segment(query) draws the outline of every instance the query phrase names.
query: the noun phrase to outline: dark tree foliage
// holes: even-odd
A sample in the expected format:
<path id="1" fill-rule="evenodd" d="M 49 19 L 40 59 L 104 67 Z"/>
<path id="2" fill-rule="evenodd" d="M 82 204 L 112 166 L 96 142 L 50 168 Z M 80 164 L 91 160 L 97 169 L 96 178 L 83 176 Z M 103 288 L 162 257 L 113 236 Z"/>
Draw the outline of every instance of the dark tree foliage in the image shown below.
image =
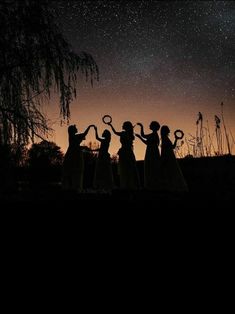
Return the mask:
<path id="1" fill-rule="evenodd" d="M 55 144 L 54 142 L 51 142 L 44 140 L 39 143 L 33 143 L 31 147 L 28 152 L 28 162 L 31 167 L 38 167 L 43 168 L 53 166 L 59 166 L 62 164 L 63 160 L 63 154 L 60 147 Z"/>
<path id="2" fill-rule="evenodd" d="M 11 143 L 26 144 L 36 136 L 43 139 L 50 129 L 46 119 L 42 112 L 43 97 L 50 97 L 50 93 L 53 87 L 60 96 L 60 113 L 62 119 L 69 119 L 70 115 L 69 105 L 72 99 L 76 97 L 77 81 L 77 73 L 82 73 L 93 82 L 93 79 L 98 79 L 98 68 L 92 56 L 83 52 L 79 55 L 73 52 L 70 46 L 56 26 L 55 19 L 49 5 L 49 1 L 22 0 L 14 1 L 1 0 L 0 5 L 0 144 L 7 144 Z"/>
<path id="3" fill-rule="evenodd" d="M 63 160 L 63 154 L 59 146 L 58 146 L 53 142 L 51 142 L 44 140 L 39 143 L 32 144 L 28 152 L 28 158 L 27 163 L 28 167 L 25 169 L 27 174 L 27 178 L 32 186 L 37 186 L 41 184 L 46 184 L 50 182 L 59 182 L 61 178 L 61 167 Z"/>

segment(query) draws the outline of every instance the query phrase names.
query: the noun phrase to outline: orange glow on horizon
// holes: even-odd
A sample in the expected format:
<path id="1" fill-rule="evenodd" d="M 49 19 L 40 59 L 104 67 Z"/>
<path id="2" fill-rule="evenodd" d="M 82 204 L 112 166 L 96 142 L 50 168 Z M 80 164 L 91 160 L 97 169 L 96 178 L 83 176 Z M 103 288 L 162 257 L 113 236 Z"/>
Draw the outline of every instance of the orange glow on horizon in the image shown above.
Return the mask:
<path id="1" fill-rule="evenodd" d="M 154 120 L 158 121 L 162 125 L 168 125 L 171 131 L 170 137 L 173 142 L 174 138 L 174 131 L 177 129 L 182 129 L 186 137 L 196 133 L 196 123 L 198 112 L 202 112 L 205 124 L 208 119 L 211 136 L 214 132 L 215 128 L 214 115 L 220 115 L 220 102 L 215 96 L 210 99 L 207 104 L 190 102 L 172 98 L 156 100 L 151 98 L 147 93 L 136 91 L 137 94 L 125 95 L 121 93 L 117 94 L 112 91 L 97 87 L 98 88 L 82 89 L 76 100 L 71 103 L 71 115 L 70 124 L 76 124 L 79 132 L 83 132 L 89 124 L 95 124 L 98 128 L 98 132 L 100 136 L 105 128 L 110 129 L 110 127 L 102 122 L 102 117 L 107 114 L 111 115 L 113 125 L 117 131 L 121 131 L 122 123 L 128 120 L 135 124 L 140 121 L 144 126 L 145 133 L 150 133 L 149 126 L 150 122 Z M 60 125 L 58 102 L 54 98 L 48 106 L 47 115 L 52 122 L 52 126 L 55 131 L 53 136 L 48 139 L 54 142 L 61 147 L 62 151 L 66 152 L 68 145 L 67 124 Z M 223 100 L 225 105 L 224 108 L 224 114 L 226 125 L 234 137 L 235 131 L 235 112 L 230 101 Z M 134 152 L 137 160 L 144 160 L 146 146 L 140 140 L 136 138 L 134 142 Z M 117 153 L 120 146 L 119 137 L 112 133 L 112 137 L 109 151 L 111 156 Z M 90 142 L 95 142 L 95 131 L 91 129 L 85 140 L 82 144 L 86 145 Z M 187 150 L 186 143 L 182 148 L 183 152 Z M 134 131 L 139 134 L 139 127 L 137 126 Z M 235 150 L 233 147 L 232 151 L 233 155 Z"/>

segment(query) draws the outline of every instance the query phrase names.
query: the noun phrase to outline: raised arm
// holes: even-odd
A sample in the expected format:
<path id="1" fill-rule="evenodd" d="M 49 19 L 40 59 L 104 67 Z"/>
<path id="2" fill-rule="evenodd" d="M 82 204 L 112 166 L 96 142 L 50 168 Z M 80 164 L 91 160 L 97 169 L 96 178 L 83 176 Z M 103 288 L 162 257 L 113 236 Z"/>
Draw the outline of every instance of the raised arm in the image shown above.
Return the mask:
<path id="1" fill-rule="evenodd" d="M 184 134 L 182 130 L 179 129 L 174 132 L 175 138 L 173 146 L 172 144 L 173 149 L 175 149 L 177 145 L 177 141 L 183 138 Z"/>
<path id="2" fill-rule="evenodd" d="M 99 141 L 102 142 L 102 140 L 98 135 L 98 131 L 96 126 L 94 126 L 95 130 L 96 141 L 97 140 Z"/>
<path id="3" fill-rule="evenodd" d="M 118 132 L 116 131 L 111 123 L 108 123 L 108 124 L 112 129 L 112 130 L 114 133 L 115 134 L 119 136 L 121 136 L 122 132 Z"/>
<path id="4" fill-rule="evenodd" d="M 147 140 L 142 137 L 141 135 L 137 134 L 134 135 L 139 138 L 143 143 L 147 145 Z"/>
<path id="5" fill-rule="evenodd" d="M 89 125 L 86 130 L 82 133 L 81 134 L 84 138 L 88 133 L 91 127 L 96 127 L 93 125 Z"/>
<path id="6" fill-rule="evenodd" d="M 137 125 L 141 126 L 140 127 L 140 133 L 141 137 L 146 138 L 147 136 L 144 132 L 143 124 L 138 122 Z"/>
<path id="7" fill-rule="evenodd" d="M 177 145 L 178 138 L 175 138 L 174 143 L 172 145 L 173 149 L 175 149 Z"/>

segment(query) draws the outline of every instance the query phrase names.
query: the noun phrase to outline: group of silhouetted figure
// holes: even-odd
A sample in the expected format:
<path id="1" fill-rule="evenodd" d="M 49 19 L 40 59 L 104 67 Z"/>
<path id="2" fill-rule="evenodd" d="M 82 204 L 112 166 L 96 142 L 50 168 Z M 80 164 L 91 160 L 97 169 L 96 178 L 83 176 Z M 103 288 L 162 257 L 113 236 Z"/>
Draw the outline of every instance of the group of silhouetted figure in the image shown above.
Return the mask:
<path id="1" fill-rule="evenodd" d="M 133 143 L 136 135 L 146 146 L 144 165 L 144 189 L 164 191 L 175 191 L 184 192 L 188 190 L 187 184 L 182 173 L 174 153 L 179 137 L 175 136 L 175 140 L 173 144 L 169 138 L 170 130 L 168 126 L 164 125 L 160 128 L 160 124 L 156 121 L 152 121 L 149 126 L 151 131 L 148 135 L 145 133 L 142 123 L 136 123 L 140 128 L 139 134 L 134 133 L 134 127 L 130 121 L 125 121 L 120 132 L 116 131 L 112 124 L 112 120 L 106 122 L 103 120 L 105 124 L 110 126 L 114 134 L 120 137 L 121 146 L 118 152 L 118 171 L 121 189 L 132 190 L 141 188 L 140 180 L 136 160 L 133 149 Z M 92 127 L 95 131 L 96 140 L 100 142 L 93 181 L 93 185 L 94 189 L 99 190 L 111 191 L 114 187 L 114 182 L 109 147 L 111 139 L 111 132 L 105 129 L 100 138 L 96 125 L 89 125 L 83 133 L 78 133 L 77 129 L 75 125 L 70 125 L 68 129 L 69 145 L 64 157 L 62 177 L 62 185 L 63 189 L 68 190 L 83 191 L 84 169 L 84 148 L 80 145 Z M 160 129 L 161 141 L 158 134 Z M 160 154 L 159 145 L 162 149 Z"/>

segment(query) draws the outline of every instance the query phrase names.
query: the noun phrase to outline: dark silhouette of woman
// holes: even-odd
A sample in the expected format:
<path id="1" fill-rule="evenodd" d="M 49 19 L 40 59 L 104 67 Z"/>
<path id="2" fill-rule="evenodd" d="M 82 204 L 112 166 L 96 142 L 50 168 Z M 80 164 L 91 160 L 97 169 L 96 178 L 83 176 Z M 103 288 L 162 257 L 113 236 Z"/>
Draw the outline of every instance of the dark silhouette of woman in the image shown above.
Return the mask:
<path id="1" fill-rule="evenodd" d="M 183 192 L 188 191 L 188 187 L 175 156 L 174 152 L 175 146 L 176 148 L 178 138 L 176 136 L 173 145 L 169 138 L 170 130 L 168 126 L 164 125 L 161 128 L 161 182 L 163 190 L 174 191 Z"/>
<path id="2" fill-rule="evenodd" d="M 101 144 L 100 143 L 100 148 L 98 150 L 98 156 L 96 164 L 94 179 L 94 186 L 96 189 L 103 190 L 107 191 L 112 189 L 113 187 L 113 177 L 111 164 L 110 155 L 108 152 L 111 139 L 111 135 L 110 131 L 106 129 L 102 134 L 102 138 L 101 139 L 98 135 L 97 127 L 95 125 L 95 130 L 96 140 L 98 140 Z"/>
<path id="3" fill-rule="evenodd" d="M 82 133 L 78 134 L 77 131 L 76 125 L 70 125 L 68 128 L 69 145 L 64 158 L 62 174 L 62 185 L 63 189 L 69 190 L 80 191 L 83 189 L 83 184 L 84 164 L 84 160 L 82 148 L 80 145 L 83 140 L 85 140 L 86 135 L 88 134 L 89 130 L 93 125 L 88 126 L 86 130 Z"/>
<path id="4" fill-rule="evenodd" d="M 118 152 L 119 158 L 119 165 L 120 183 L 120 187 L 124 189 L 135 189 L 139 187 L 139 179 L 136 162 L 135 156 L 133 150 L 133 145 L 134 137 L 133 126 L 130 121 L 124 122 L 122 127 L 123 131 L 119 132 L 116 131 L 111 123 L 111 122 L 106 124 L 110 125 L 114 133 L 120 137 L 121 147 Z"/>
<path id="5" fill-rule="evenodd" d="M 139 138 L 140 138 L 143 143 L 147 145 L 146 150 L 144 162 L 144 184 L 145 188 L 152 189 L 158 189 L 160 186 L 160 161 L 159 144 L 159 140 L 158 131 L 160 128 L 160 124 L 156 121 L 152 121 L 149 127 L 151 131 L 152 129 L 152 133 L 148 134 L 146 134 L 145 135 L 143 126 L 140 122 L 136 124 L 140 126 L 140 135 L 138 134 L 134 134 Z"/>

